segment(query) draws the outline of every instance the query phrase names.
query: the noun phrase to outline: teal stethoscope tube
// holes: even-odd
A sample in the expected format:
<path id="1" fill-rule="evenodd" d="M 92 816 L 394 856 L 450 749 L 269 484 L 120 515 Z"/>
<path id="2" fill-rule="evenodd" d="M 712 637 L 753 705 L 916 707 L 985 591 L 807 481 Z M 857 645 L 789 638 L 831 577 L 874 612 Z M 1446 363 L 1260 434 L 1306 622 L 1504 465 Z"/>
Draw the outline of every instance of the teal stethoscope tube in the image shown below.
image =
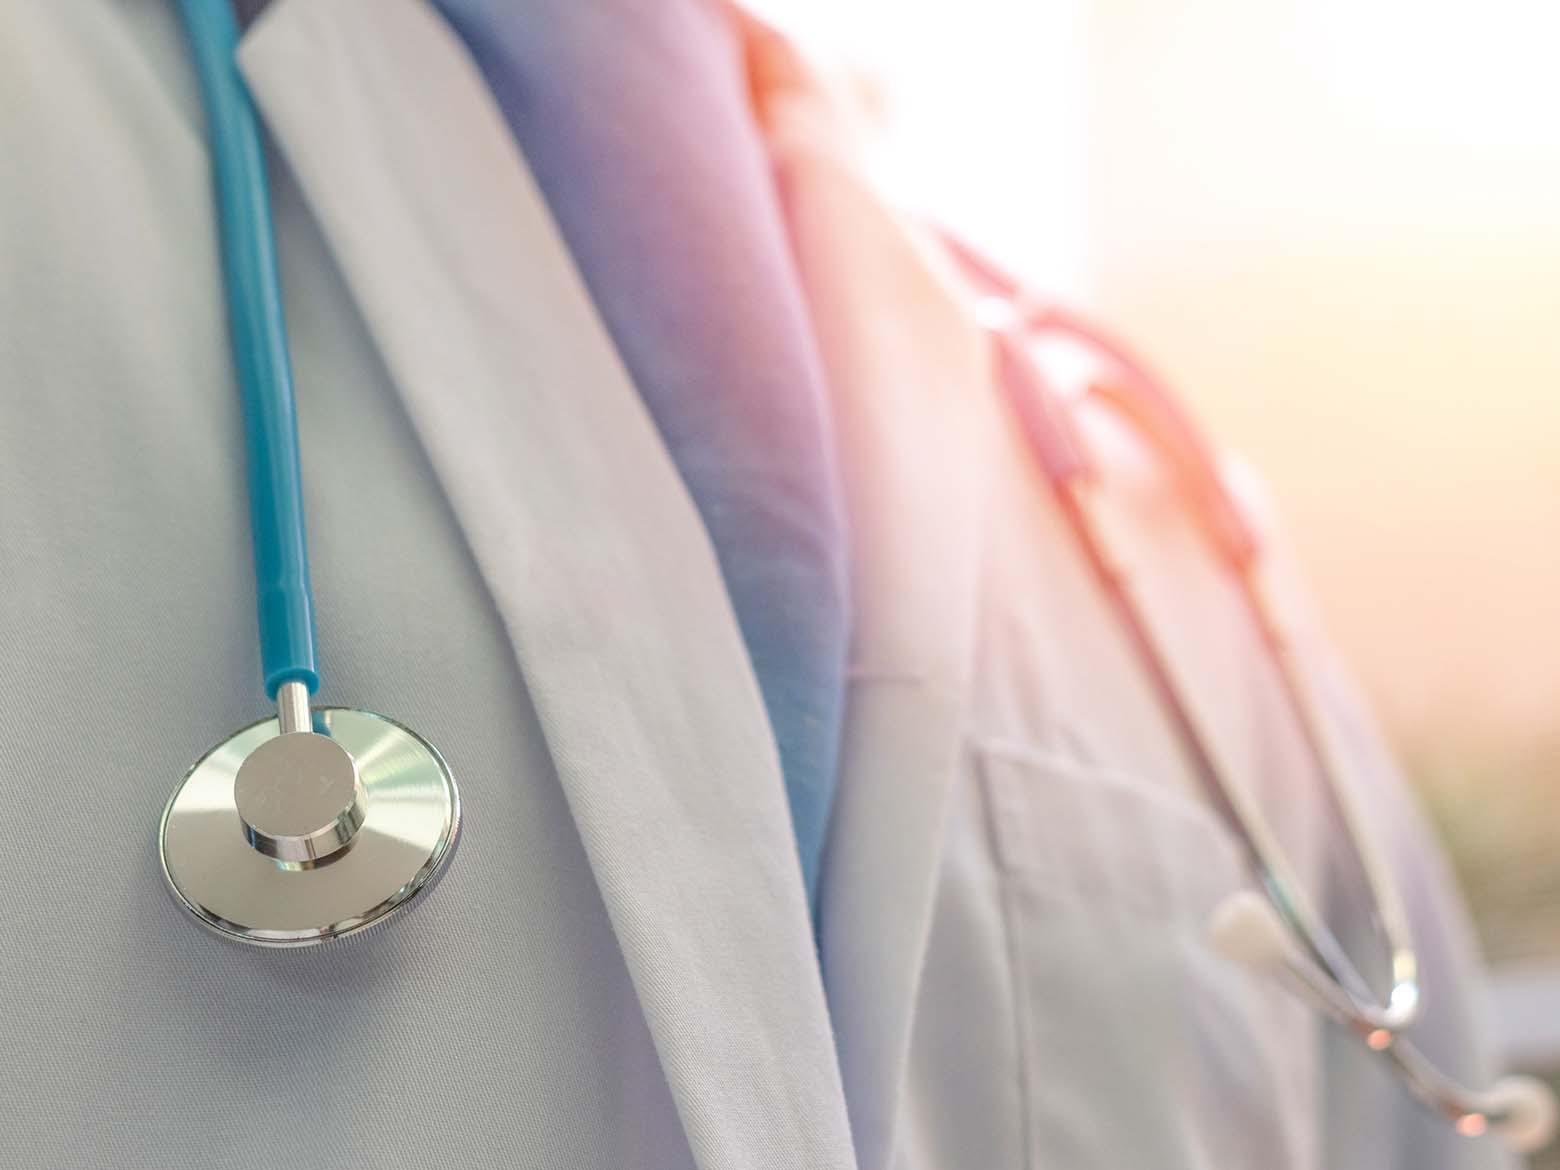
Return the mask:
<path id="1" fill-rule="evenodd" d="M 253 549 L 264 685 L 269 698 L 287 681 L 302 681 L 312 694 L 319 684 L 305 529 L 295 407 L 263 151 L 256 115 L 234 59 L 239 33 L 228 0 L 177 0 L 189 40 L 208 119 L 227 300 L 245 424 Z"/>

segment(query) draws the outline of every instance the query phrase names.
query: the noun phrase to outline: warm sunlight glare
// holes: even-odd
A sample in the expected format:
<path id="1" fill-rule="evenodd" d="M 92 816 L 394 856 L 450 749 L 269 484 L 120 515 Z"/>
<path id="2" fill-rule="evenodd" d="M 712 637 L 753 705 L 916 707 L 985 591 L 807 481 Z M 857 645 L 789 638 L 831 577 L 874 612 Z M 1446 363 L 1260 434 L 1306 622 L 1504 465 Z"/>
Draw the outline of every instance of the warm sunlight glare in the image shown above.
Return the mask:
<path id="1" fill-rule="evenodd" d="M 1543 736 L 1560 701 L 1560 175 L 1559 6 L 1547 2 L 1358 0 L 978 0 L 909 6 L 886 0 L 775 0 L 761 8 L 801 37 L 854 64 L 885 97 L 884 173 L 899 196 L 950 220 L 1042 285 L 1084 303 L 1151 357 L 1198 406 L 1217 438 L 1245 453 L 1268 477 L 1337 636 L 1401 739 L 1427 730 L 1494 740 Z"/>

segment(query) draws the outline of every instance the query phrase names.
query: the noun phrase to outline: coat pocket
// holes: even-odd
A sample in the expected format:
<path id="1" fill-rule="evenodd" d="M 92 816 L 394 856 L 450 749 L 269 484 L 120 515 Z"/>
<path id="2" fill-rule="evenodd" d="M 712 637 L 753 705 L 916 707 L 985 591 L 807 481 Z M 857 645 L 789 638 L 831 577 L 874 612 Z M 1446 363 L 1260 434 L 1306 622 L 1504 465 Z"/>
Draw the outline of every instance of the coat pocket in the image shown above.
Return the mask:
<path id="1" fill-rule="evenodd" d="M 1315 1145 L 1315 1022 L 1275 984 L 1245 972 L 1211 950 L 1204 938 L 1206 920 L 1220 899 L 1250 881 L 1236 839 L 1208 808 L 1140 781 L 1061 757 L 1003 747 L 982 750 L 978 764 L 999 866 L 1021 1048 L 1029 1161 L 1032 1170 L 1286 1168 L 1312 1165 Z"/>

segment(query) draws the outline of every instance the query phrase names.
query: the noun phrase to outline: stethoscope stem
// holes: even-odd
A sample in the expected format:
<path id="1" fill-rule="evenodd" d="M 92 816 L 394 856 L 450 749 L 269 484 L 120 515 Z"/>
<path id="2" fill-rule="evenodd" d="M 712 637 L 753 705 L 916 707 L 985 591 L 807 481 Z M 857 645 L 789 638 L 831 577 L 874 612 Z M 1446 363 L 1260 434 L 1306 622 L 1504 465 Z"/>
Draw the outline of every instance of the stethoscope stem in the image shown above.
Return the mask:
<path id="1" fill-rule="evenodd" d="M 278 722 L 281 734 L 309 732 L 313 730 L 309 694 L 306 684 L 297 680 L 291 680 L 281 684 L 277 691 Z"/>

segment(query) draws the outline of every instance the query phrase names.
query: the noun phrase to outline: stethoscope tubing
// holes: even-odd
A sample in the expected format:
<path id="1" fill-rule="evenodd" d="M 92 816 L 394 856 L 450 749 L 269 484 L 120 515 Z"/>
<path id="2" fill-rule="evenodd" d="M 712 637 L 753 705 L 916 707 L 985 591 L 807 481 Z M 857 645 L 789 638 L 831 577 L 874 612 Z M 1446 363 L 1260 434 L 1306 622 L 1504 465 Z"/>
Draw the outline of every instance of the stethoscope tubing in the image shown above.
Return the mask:
<path id="1" fill-rule="evenodd" d="M 1397 1033 L 1411 1024 L 1419 1008 L 1417 969 L 1406 913 L 1377 841 L 1340 776 L 1330 742 L 1264 588 L 1260 539 L 1226 488 L 1210 449 L 1151 372 L 1120 343 L 1067 310 L 1030 301 L 1019 283 L 959 239 L 942 236 L 960 267 L 989 295 L 981 317 L 996 345 L 998 368 L 1010 402 L 1080 544 L 1141 662 L 1191 766 L 1214 806 L 1241 843 L 1272 902 L 1290 924 L 1307 957 L 1331 976 L 1353 1027 L 1364 1034 Z M 1245 791 L 1227 781 L 1134 594 L 1133 583 L 1103 535 L 1109 528 L 1098 519 L 1098 473 L 1060 395 L 1025 347 L 1031 339 L 1049 334 L 1066 337 L 1098 353 L 1125 389 L 1103 380 L 1093 388 L 1097 396 L 1132 423 L 1167 460 L 1221 561 L 1232 573 L 1316 766 L 1331 791 L 1359 857 L 1388 946 L 1392 987 L 1378 1000 L 1312 904 L 1262 815 Z"/>
<path id="2" fill-rule="evenodd" d="M 243 409 L 262 673 L 267 696 L 274 699 L 284 683 L 299 682 L 312 694 L 319 682 L 294 392 L 261 134 L 253 103 L 236 65 L 237 25 L 228 0 L 177 0 L 191 49 L 209 125 L 208 141 L 219 206 L 217 219 L 232 345 Z"/>
<path id="3" fill-rule="evenodd" d="M 1238 916 L 1267 939 L 1253 965 L 1271 972 L 1323 1014 L 1347 1028 L 1394 1068 L 1413 1099 L 1449 1120 L 1464 1136 L 1496 1131 L 1517 1150 L 1547 1143 L 1555 1118 L 1554 1096 L 1533 1078 L 1507 1078 L 1480 1093 L 1447 1078 L 1403 1033 L 1416 1020 L 1420 1004 L 1417 963 L 1406 909 L 1386 854 L 1343 776 L 1332 737 L 1266 588 L 1260 542 L 1227 488 L 1210 450 L 1146 367 L 1117 342 L 1068 311 L 1030 301 L 1018 283 L 961 241 L 939 232 L 967 276 L 986 294 L 976 313 L 993 340 L 998 379 L 1094 575 L 1099 582 L 1215 812 L 1231 828 L 1265 894 L 1255 902 L 1261 913 Z M 1114 377 L 1091 386 L 1091 393 L 1134 425 L 1170 464 L 1198 522 L 1233 578 L 1315 767 L 1325 781 L 1361 866 L 1388 955 L 1391 987 L 1378 1000 L 1311 901 L 1252 796 L 1225 778 L 1137 596 L 1125 559 L 1108 538 L 1112 528 L 1101 515 L 1099 474 L 1063 399 L 1026 346 L 1044 334 L 1059 334 L 1096 352 Z"/>

